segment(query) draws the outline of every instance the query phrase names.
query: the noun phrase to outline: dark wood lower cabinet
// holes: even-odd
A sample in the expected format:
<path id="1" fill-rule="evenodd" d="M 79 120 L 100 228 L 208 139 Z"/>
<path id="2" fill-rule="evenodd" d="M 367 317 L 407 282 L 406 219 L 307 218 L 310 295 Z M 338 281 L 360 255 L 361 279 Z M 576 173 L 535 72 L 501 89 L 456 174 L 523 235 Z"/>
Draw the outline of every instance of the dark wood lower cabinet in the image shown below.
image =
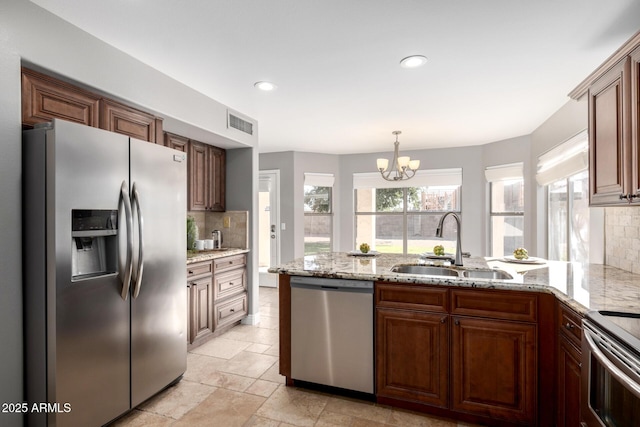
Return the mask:
<path id="1" fill-rule="evenodd" d="M 376 399 L 378 403 L 427 413 L 473 424 L 497 427 L 553 427 L 557 423 L 556 401 L 557 331 L 556 300 L 553 295 L 544 293 L 382 282 L 375 282 L 375 353 Z M 293 385 L 291 378 L 291 317 L 290 276 L 282 273 L 279 277 L 280 325 L 280 374 L 287 377 L 287 385 Z M 574 387 L 579 378 L 575 374 L 575 358 L 565 364 L 568 388 Z M 578 393 L 569 390 L 565 400 L 572 406 Z"/>
<path id="2" fill-rule="evenodd" d="M 488 426 L 553 426 L 556 418 L 554 411 L 555 321 L 555 300 L 553 296 L 526 292 L 385 283 L 376 283 L 376 395 L 378 402 Z"/>
<path id="3" fill-rule="evenodd" d="M 556 427 L 576 427 L 581 426 L 581 386 L 582 376 L 581 372 L 582 356 L 581 347 L 583 331 L 581 323 L 583 317 L 564 304 L 559 302 L 557 312 L 558 323 L 557 328 L 557 337 L 558 341 L 556 361 L 556 400 L 557 404 L 556 413 Z"/>
<path id="4" fill-rule="evenodd" d="M 558 359 L 558 364 L 557 413 L 558 417 L 557 422 L 557 427 L 579 427 L 581 424 L 580 409 L 581 375 L 581 352 L 563 336 L 561 334 L 559 338 Z"/>
<path id="5" fill-rule="evenodd" d="M 537 366 L 536 325 L 516 322 L 477 318 L 452 317 L 451 374 L 452 394 L 451 410 L 463 412 L 532 426 L 536 419 L 537 379 Z"/>
<path id="6" fill-rule="evenodd" d="M 239 254 L 222 257 L 207 261 L 192 263 L 187 266 L 187 276 L 189 292 L 188 310 L 188 348 L 191 349 L 202 344 L 211 338 L 220 334 L 247 316 L 248 310 L 247 277 L 246 254 Z"/>
<path id="7" fill-rule="evenodd" d="M 448 405 L 449 376 L 448 371 L 449 348 L 448 339 L 448 315 L 440 313 L 428 313 L 387 309 L 377 309 L 377 338 L 377 395 L 382 396 L 417 401 L 444 408 Z"/>
<path id="8" fill-rule="evenodd" d="M 191 293 L 192 297 L 191 304 L 191 341 L 192 344 L 202 340 L 206 338 L 213 333 L 214 329 L 213 308 L 213 287 L 212 276 L 199 279 L 191 282 Z"/>

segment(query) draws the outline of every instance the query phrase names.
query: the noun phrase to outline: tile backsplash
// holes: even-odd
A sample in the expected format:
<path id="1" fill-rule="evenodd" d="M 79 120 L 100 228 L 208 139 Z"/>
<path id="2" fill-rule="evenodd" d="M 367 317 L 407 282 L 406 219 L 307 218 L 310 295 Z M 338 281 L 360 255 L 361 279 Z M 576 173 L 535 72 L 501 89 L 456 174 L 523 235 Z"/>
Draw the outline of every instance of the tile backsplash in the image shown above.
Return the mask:
<path id="1" fill-rule="evenodd" d="M 198 227 L 199 234 L 198 239 L 211 239 L 211 232 L 216 229 L 222 232 L 223 239 L 222 246 L 226 248 L 233 248 L 248 249 L 248 211 L 205 212 L 195 211 L 190 211 L 186 214 L 194 218 Z M 224 226 L 224 218 L 229 217 L 230 225 L 227 229 Z"/>
<path id="2" fill-rule="evenodd" d="M 611 207 L 605 209 L 605 264 L 635 273 L 640 273 L 640 207 Z"/>

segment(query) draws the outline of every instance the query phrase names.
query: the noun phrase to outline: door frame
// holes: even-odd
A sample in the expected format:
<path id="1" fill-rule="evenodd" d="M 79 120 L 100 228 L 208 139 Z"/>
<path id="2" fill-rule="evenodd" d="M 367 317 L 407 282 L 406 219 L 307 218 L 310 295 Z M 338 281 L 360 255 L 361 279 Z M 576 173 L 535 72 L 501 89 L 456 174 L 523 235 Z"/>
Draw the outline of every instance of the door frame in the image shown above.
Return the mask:
<path id="1" fill-rule="evenodd" d="M 276 169 L 272 170 L 259 170 L 259 181 L 264 177 L 269 177 L 273 183 L 273 188 L 269 189 L 270 197 L 271 221 L 275 226 L 275 245 L 270 244 L 270 263 L 274 266 L 279 264 L 281 259 L 281 243 L 280 210 L 280 169 Z M 270 278 L 271 273 L 259 273 L 260 280 L 259 282 L 260 286 L 277 287 L 277 280 Z M 260 231 L 258 235 L 260 239 Z"/>

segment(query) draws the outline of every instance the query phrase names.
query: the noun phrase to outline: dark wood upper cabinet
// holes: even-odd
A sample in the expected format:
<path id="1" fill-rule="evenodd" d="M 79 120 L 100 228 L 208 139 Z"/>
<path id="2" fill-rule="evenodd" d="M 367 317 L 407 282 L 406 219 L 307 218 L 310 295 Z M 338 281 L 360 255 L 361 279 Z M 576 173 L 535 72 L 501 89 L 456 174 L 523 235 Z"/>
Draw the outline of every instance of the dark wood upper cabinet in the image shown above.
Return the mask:
<path id="1" fill-rule="evenodd" d="M 164 145 L 171 148 L 187 153 L 188 151 L 188 146 L 189 140 L 188 138 L 166 132 L 164 134 Z"/>
<path id="2" fill-rule="evenodd" d="M 24 127 L 31 127 L 38 123 L 49 122 L 54 118 L 61 119 L 94 127 L 99 127 L 99 96 L 62 81 L 46 75 L 26 68 L 22 68 L 21 84 L 22 90 L 22 122 Z"/>
<path id="3" fill-rule="evenodd" d="M 226 152 L 223 149 L 205 144 L 201 142 L 190 140 L 188 152 L 188 174 L 189 178 L 188 203 L 188 210 L 195 211 L 201 210 L 212 211 L 225 211 Z"/>
<path id="4" fill-rule="evenodd" d="M 638 196 L 640 188 L 640 45 L 630 54 L 630 74 L 631 84 L 630 86 L 632 95 L 631 98 L 631 120 L 632 170 L 631 190 Z M 640 201 L 637 197 L 635 201 L 640 203 Z"/>
<path id="5" fill-rule="evenodd" d="M 177 135 L 163 132 L 163 119 L 151 114 L 104 97 L 45 74 L 23 67 L 21 75 L 22 101 L 22 123 L 24 128 L 30 128 L 39 123 L 49 122 L 55 118 L 74 122 L 126 135 L 138 139 L 164 145 L 187 153 L 188 161 L 188 210 L 225 211 L 226 159 L 226 150 L 212 146 Z"/>
<path id="6" fill-rule="evenodd" d="M 162 134 L 162 121 L 154 116 L 112 100 L 104 98 L 100 100 L 100 127 L 107 130 L 118 133 L 127 135 L 134 138 L 155 143 L 164 144 L 163 136 L 157 137 Z"/>
<path id="7" fill-rule="evenodd" d="M 156 143 L 164 144 L 162 119 L 153 115 L 99 95 L 53 77 L 23 67 L 21 79 L 22 95 L 22 119 L 23 127 L 27 128 L 32 127 L 36 124 L 50 121 L 55 118 L 74 122 L 123 134 L 139 139 Z"/>
<path id="8" fill-rule="evenodd" d="M 626 59 L 619 63 L 594 83 L 589 90 L 590 167 L 590 201 L 592 205 L 603 205 L 620 203 L 620 196 L 626 194 L 626 183 L 629 178 L 630 166 L 627 161 L 630 156 L 629 85 L 630 61 Z"/>
<path id="9" fill-rule="evenodd" d="M 588 95 L 590 149 L 589 153 L 590 195 L 590 206 L 604 206 L 634 204 L 640 204 L 640 140 L 638 127 L 640 123 L 639 115 L 640 91 L 640 32 L 638 32 L 609 58 L 574 90 L 569 95 L 576 100 Z"/>
<path id="10" fill-rule="evenodd" d="M 226 151 L 217 147 L 209 146 L 209 159 L 208 161 L 210 174 L 209 179 L 210 185 L 209 190 L 210 210 L 215 211 L 225 211 L 225 199 L 226 177 Z"/>

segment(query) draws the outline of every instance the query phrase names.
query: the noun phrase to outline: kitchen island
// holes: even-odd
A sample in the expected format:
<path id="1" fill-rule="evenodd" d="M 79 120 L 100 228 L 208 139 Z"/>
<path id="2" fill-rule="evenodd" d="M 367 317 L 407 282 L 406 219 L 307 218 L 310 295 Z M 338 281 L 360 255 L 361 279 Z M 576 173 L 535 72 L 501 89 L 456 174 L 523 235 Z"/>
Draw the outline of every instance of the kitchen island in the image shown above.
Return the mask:
<path id="1" fill-rule="evenodd" d="M 499 426 L 564 424 L 559 420 L 579 416 L 579 405 L 574 401 L 579 392 L 571 378 L 579 380 L 580 361 L 581 317 L 589 310 L 639 311 L 640 291 L 636 275 L 611 267 L 549 261 L 542 264 L 511 264 L 498 259 L 473 258 L 465 259 L 463 269 L 484 271 L 496 268 L 509 272 L 512 279 L 500 280 L 398 273 L 392 270 L 393 266 L 425 264 L 418 256 L 383 254 L 373 257 L 357 257 L 343 252 L 303 257 L 269 271 L 280 274 L 280 372 L 291 386 L 295 382 L 291 375 L 291 276 L 299 276 L 370 281 L 375 282 L 375 345 L 375 397 L 378 402 L 477 423 Z"/>

